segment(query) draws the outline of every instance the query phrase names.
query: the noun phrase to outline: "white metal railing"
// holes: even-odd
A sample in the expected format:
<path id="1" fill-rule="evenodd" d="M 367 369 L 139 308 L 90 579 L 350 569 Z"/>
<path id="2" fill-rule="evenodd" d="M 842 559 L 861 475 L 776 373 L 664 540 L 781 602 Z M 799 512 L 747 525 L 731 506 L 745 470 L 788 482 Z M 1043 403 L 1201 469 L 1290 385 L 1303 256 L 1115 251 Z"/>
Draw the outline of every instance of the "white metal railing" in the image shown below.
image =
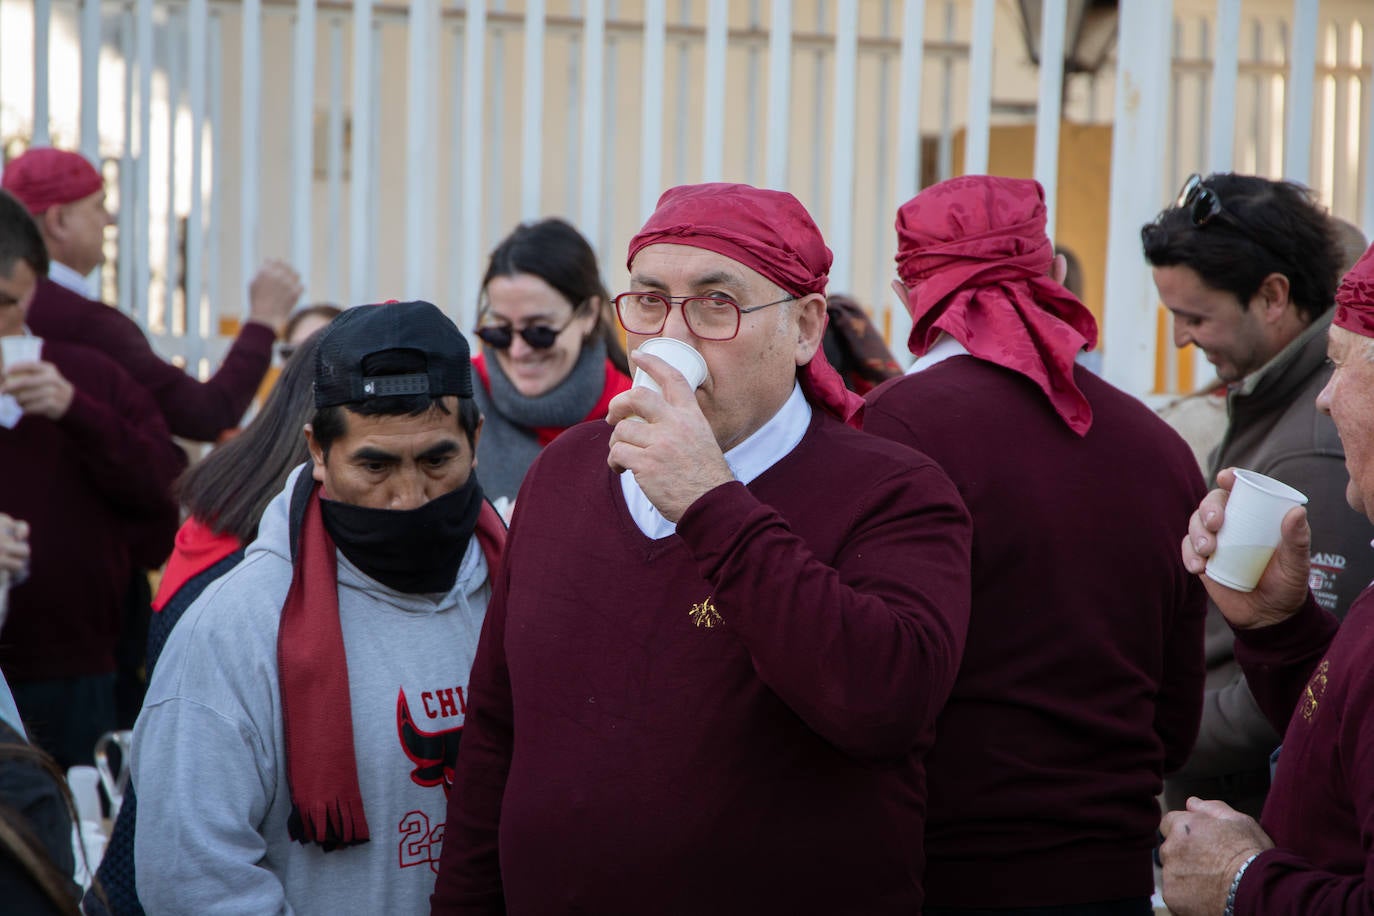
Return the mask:
<path id="1" fill-rule="evenodd" d="M 684 181 L 744 180 L 794 191 L 816 215 L 836 256 L 831 285 L 870 304 L 900 353 L 909 323 L 890 296 L 893 210 L 927 178 L 985 169 L 1002 154 L 997 128 L 1031 118 L 1115 124 L 1105 260 L 1107 374 L 1126 389 L 1143 394 L 1155 386 L 1156 305 L 1137 234 L 1187 172 L 1229 168 L 1298 178 L 1314 186 L 1336 214 L 1374 231 L 1374 11 L 1354 0 L 1251 2 L 1247 19 L 1239 0 L 1122 0 L 1120 59 L 1098 78 L 1061 73 L 1068 0 L 1043 3 L 1039 70 L 1030 67 L 1010 18 L 1015 5 L 993 0 L 701 0 L 528 0 L 408 0 L 0 0 L 0 141 L 54 141 L 103 160 L 119 210 L 117 257 L 103 291 L 155 331 L 162 346 L 196 362 L 219 355 L 219 318 L 242 312 L 246 282 L 263 255 L 286 255 L 303 270 L 311 297 L 356 302 L 394 296 L 431 298 L 470 327 L 486 251 L 518 220 L 557 212 L 574 220 L 593 243 L 613 287 L 624 274 L 619 254 L 664 187 Z M 1059 131 L 1039 129 L 1027 170 L 1046 186 L 1053 232 L 1060 161 Z M 65 42 L 79 48 L 80 84 L 68 92 L 51 58 Z M 9 88 L 18 59 L 33 73 L 29 96 Z"/>

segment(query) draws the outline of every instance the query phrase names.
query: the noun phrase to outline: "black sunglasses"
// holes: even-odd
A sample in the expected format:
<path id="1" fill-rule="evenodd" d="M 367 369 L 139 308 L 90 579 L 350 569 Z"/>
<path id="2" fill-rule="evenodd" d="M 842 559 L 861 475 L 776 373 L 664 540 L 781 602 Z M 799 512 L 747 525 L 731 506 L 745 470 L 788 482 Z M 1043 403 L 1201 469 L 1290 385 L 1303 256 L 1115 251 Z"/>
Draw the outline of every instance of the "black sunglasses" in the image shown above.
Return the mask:
<path id="1" fill-rule="evenodd" d="M 1273 248 L 1248 228 L 1237 216 L 1226 209 L 1216 191 L 1205 184 L 1202 176 L 1194 172 L 1185 182 L 1176 198 L 1175 207 L 1186 212 L 1192 224 L 1200 229 L 1215 220 L 1224 224 L 1245 236 L 1272 255 L 1277 254 Z"/>
<path id="2" fill-rule="evenodd" d="M 517 332 L 508 324 L 489 324 L 477 328 L 476 334 L 486 344 L 496 350 L 505 350 L 511 348 L 516 332 L 529 347 L 538 350 L 548 349 L 554 345 L 557 339 L 578 317 L 575 313 L 564 326 L 556 329 L 546 325 L 538 324 L 525 327 Z"/>
<path id="3" fill-rule="evenodd" d="M 1175 205 L 1178 209 L 1186 209 L 1193 225 L 1200 227 L 1207 225 L 1212 219 L 1219 217 L 1238 228 L 1242 228 L 1239 223 L 1224 207 L 1215 191 L 1207 186 L 1199 174 L 1193 173 L 1185 182 L 1178 194 Z"/>

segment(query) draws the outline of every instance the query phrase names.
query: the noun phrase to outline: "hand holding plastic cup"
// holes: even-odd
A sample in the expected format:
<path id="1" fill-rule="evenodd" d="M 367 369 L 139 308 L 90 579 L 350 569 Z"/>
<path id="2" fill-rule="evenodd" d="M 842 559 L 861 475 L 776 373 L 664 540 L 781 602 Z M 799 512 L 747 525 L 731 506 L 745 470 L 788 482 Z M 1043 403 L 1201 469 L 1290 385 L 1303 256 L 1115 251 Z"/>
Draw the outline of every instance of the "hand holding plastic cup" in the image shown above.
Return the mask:
<path id="1" fill-rule="evenodd" d="M 34 336 L 20 335 L 0 337 L 0 359 L 6 372 L 15 364 L 25 362 L 37 362 L 41 359 L 42 338 Z"/>
<path id="2" fill-rule="evenodd" d="M 1248 470 L 1236 469 L 1235 482 L 1227 502 L 1223 524 L 1217 535 L 1217 548 L 1206 564 L 1205 574 L 1218 583 L 1237 591 L 1250 592 L 1255 588 L 1281 539 L 1281 523 L 1289 509 L 1307 504 L 1308 498 L 1299 491 L 1275 479 Z"/>
<path id="3" fill-rule="evenodd" d="M 657 337 L 646 341 L 640 345 L 639 351 L 659 358 L 680 372 L 694 390 L 704 382 L 707 372 L 706 362 L 699 352 L 691 346 L 673 338 Z M 662 389 L 647 372 L 640 368 L 636 368 L 632 386 L 636 388 L 647 388 L 662 394 Z"/>

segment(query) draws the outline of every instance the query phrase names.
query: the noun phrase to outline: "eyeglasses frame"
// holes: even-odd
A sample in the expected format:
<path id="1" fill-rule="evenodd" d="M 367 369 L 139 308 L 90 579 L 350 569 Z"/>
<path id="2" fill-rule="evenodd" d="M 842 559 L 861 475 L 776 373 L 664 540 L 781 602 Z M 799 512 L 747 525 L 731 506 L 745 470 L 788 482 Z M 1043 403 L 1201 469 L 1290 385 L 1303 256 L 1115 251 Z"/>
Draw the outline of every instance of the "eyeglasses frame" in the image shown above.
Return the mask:
<path id="1" fill-rule="evenodd" d="M 791 301 L 797 301 L 800 297 L 793 295 L 756 306 L 746 307 L 740 306 L 732 300 L 715 296 L 692 296 L 674 297 L 652 292 L 630 290 L 612 297 L 618 322 L 626 332 L 640 336 L 652 336 L 661 333 L 667 322 L 672 306 L 676 304 L 682 311 L 687 329 L 698 339 L 719 342 L 734 340 L 738 336 L 743 316 L 776 305 Z M 698 333 L 687 317 L 686 303 L 694 300 L 703 300 L 731 305 L 736 309 L 737 315 L 734 332 L 728 337 L 719 338 L 705 337 Z M 662 322 L 654 331 L 645 331 L 631 330 L 626 324 L 621 313 L 621 300 L 629 296 L 653 297 L 663 300 L 666 305 Z"/>

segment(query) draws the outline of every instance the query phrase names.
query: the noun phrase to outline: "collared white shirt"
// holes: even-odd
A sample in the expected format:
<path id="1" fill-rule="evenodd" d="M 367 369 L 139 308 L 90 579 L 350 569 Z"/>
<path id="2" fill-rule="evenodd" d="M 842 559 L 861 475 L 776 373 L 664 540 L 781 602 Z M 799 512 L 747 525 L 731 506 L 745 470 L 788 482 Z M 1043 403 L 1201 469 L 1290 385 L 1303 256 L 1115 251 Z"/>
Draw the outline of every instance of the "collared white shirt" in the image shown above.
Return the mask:
<path id="1" fill-rule="evenodd" d="M 61 286 L 86 298 L 93 298 L 93 284 L 90 277 L 81 275 L 69 266 L 55 260 L 50 260 L 49 271 L 49 279 Z"/>
<path id="2" fill-rule="evenodd" d="M 922 356 L 916 359 L 906 371 L 906 374 L 913 374 L 935 365 L 949 358 L 960 355 L 968 355 L 968 350 L 956 339 L 942 331 L 934 345 Z"/>
<path id="3" fill-rule="evenodd" d="M 796 384 L 789 398 L 773 417 L 746 439 L 723 455 L 735 478 L 746 485 L 791 452 L 803 438 L 811 422 L 812 408 L 806 400 L 800 385 Z M 675 533 L 676 525 L 662 516 L 641 489 L 632 472 L 626 471 L 620 475 L 622 491 L 631 515 L 639 529 L 650 539 L 660 539 Z"/>

